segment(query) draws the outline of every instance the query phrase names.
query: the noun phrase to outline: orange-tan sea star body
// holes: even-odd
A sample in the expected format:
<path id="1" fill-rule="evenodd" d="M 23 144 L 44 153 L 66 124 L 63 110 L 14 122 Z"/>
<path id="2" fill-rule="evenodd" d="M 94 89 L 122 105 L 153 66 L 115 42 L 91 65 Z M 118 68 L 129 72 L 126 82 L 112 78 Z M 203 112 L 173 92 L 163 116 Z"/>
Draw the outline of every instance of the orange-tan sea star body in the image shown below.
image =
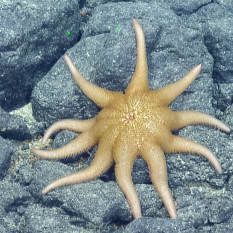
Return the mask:
<path id="1" fill-rule="evenodd" d="M 199 144 L 181 137 L 175 136 L 170 132 L 192 124 L 204 123 L 215 126 L 222 130 L 229 132 L 230 130 L 227 126 L 217 119 L 206 114 L 194 111 L 186 111 L 176 112 L 171 110 L 168 105 L 190 85 L 201 71 L 201 65 L 196 66 L 188 74 L 178 81 L 163 88 L 156 90 L 150 90 L 148 83 L 148 70 L 146 54 L 145 38 L 143 30 L 140 24 L 134 18 L 133 25 L 135 30 L 137 42 L 137 61 L 135 71 L 130 83 L 124 93 L 109 91 L 99 87 L 87 81 L 78 71 L 68 56 L 64 57 L 75 80 L 86 96 L 88 97 L 99 106 L 103 108 L 96 117 L 88 120 L 62 120 L 52 125 L 46 132 L 42 141 L 43 146 L 54 131 L 60 129 L 66 129 L 82 133 L 77 138 L 61 148 L 51 151 L 32 149 L 33 154 L 46 159 L 59 159 L 80 153 L 88 149 L 98 143 L 98 149 L 91 165 L 86 169 L 59 179 L 48 185 L 42 192 L 44 194 L 60 186 L 70 184 L 77 184 L 91 180 L 98 177 L 105 172 L 115 163 L 115 171 L 117 183 L 126 197 L 131 209 L 134 218 L 141 218 L 141 212 L 140 202 L 133 184 L 131 174 L 134 161 L 138 155 L 140 156 L 147 162 L 152 183 L 166 207 L 171 218 L 176 218 L 176 210 L 167 180 L 167 171 L 164 153 L 186 152 L 195 153 L 205 156 L 220 174 L 222 171 L 221 166 L 218 160 L 212 152 L 205 147 Z"/>

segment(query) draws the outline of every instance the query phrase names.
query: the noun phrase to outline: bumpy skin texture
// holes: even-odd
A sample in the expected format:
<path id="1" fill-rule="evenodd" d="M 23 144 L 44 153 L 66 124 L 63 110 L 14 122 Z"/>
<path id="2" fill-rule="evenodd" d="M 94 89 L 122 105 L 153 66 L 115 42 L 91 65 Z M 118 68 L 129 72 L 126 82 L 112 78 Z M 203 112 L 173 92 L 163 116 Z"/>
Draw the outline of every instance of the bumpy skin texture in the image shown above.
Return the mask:
<path id="1" fill-rule="evenodd" d="M 212 152 L 205 147 L 192 141 L 173 135 L 170 130 L 178 129 L 193 124 L 203 123 L 215 126 L 229 133 L 230 129 L 220 121 L 208 115 L 194 111 L 187 111 L 175 112 L 168 108 L 168 105 L 190 85 L 201 71 L 201 65 L 196 66 L 184 77 L 180 80 L 163 88 L 156 90 L 150 90 L 148 83 L 148 70 L 146 54 L 145 39 L 143 30 L 139 23 L 134 19 L 133 24 L 135 30 L 137 41 L 137 62 L 135 72 L 130 83 L 124 93 L 114 92 L 103 89 L 87 81 L 78 71 L 68 56 L 64 56 L 67 64 L 75 80 L 86 96 L 87 96 L 99 106 L 103 108 L 97 116 L 91 119 L 82 121 L 78 120 L 63 120 L 56 123 L 47 130 L 41 144 L 45 144 L 50 135 L 56 130 L 61 129 L 68 129 L 77 132 L 83 132 L 79 137 L 63 147 L 52 151 L 39 150 L 34 148 L 32 152 L 39 157 L 47 159 L 59 159 L 77 154 L 84 151 L 98 143 L 98 149 L 94 159 L 90 167 L 84 170 L 57 180 L 48 185 L 42 192 L 44 194 L 60 186 L 70 184 L 77 184 L 91 180 L 96 178 L 106 171 L 115 163 L 115 171 L 117 183 L 127 199 L 131 209 L 134 218 L 141 218 L 141 212 L 140 203 L 134 186 L 132 180 L 131 174 L 134 161 L 139 154 L 147 163 L 149 168 L 152 183 L 165 205 L 171 218 L 176 218 L 176 210 L 170 190 L 167 181 L 167 171 L 164 153 L 185 152 L 196 153 L 206 157 L 220 174 L 222 171 L 221 166 L 218 160 Z"/>

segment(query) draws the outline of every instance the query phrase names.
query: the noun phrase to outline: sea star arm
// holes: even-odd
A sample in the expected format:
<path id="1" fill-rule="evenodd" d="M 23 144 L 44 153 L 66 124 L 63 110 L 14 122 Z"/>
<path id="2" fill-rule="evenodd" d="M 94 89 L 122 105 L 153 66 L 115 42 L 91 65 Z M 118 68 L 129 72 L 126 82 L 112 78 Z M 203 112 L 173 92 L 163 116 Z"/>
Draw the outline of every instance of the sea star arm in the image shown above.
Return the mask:
<path id="1" fill-rule="evenodd" d="M 230 129 L 224 123 L 213 117 L 209 115 L 195 111 L 182 111 L 180 112 L 173 112 L 174 116 L 172 124 L 171 130 L 174 130 L 179 129 L 192 124 L 198 124 L 202 123 L 210 125 L 217 127 L 222 130 L 227 131 L 225 132 L 230 132 Z"/>
<path id="2" fill-rule="evenodd" d="M 150 95 L 154 95 L 154 99 L 156 99 L 158 103 L 163 106 L 167 106 L 183 92 L 186 88 L 190 86 L 190 85 L 195 79 L 197 77 L 201 70 L 201 64 L 192 69 L 188 74 L 181 79 L 175 82 L 160 89 L 150 91 Z"/>
<path id="3" fill-rule="evenodd" d="M 123 98 L 122 97 L 123 93 L 106 90 L 93 84 L 85 79 L 79 72 L 71 60 L 67 55 L 64 55 L 64 58 L 72 74 L 74 79 L 77 84 L 81 89 L 85 95 L 98 105 L 99 107 L 103 108 L 110 105 L 115 99 Z"/>
<path id="4" fill-rule="evenodd" d="M 80 184 L 78 183 L 86 182 L 90 180 L 92 180 L 98 177 L 105 172 L 113 165 L 114 161 L 111 152 L 111 143 L 109 144 L 105 143 L 106 137 L 104 139 L 104 137 L 100 140 L 99 144 L 98 149 L 91 165 L 91 166 L 82 171 L 80 171 L 74 174 L 69 175 L 65 177 L 58 179 L 51 183 L 44 189 L 42 190 L 42 194 L 44 194 L 58 187 L 65 185 Z M 109 137 L 109 133 L 107 136 Z"/>
<path id="5" fill-rule="evenodd" d="M 145 140 L 142 145 L 141 149 L 140 150 L 141 157 L 147 162 L 150 173 L 150 177 L 154 187 L 158 193 L 168 211 L 169 214 L 171 218 L 176 219 L 176 210 L 170 190 L 168 186 L 167 177 L 167 170 L 165 158 L 163 151 L 160 147 L 153 142 L 151 141 L 147 141 Z"/>
<path id="6" fill-rule="evenodd" d="M 137 59 L 135 71 L 132 78 L 130 83 L 125 91 L 126 94 L 134 95 L 133 94 L 141 92 L 141 93 L 145 93 L 149 91 L 148 76 L 148 69 L 146 53 L 145 36 L 142 28 L 140 24 L 134 19 L 133 20 L 133 26 L 135 31 L 137 42 Z"/>
<path id="7" fill-rule="evenodd" d="M 183 152 L 196 153 L 205 157 L 209 160 L 209 161 L 215 168 L 220 175 L 222 173 L 222 169 L 220 164 L 216 156 L 209 150 L 205 147 L 197 143 L 187 139 L 177 136 L 173 136 L 173 139 L 171 145 L 170 143 L 170 147 L 164 148 L 164 152 L 168 153 Z"/>
<path id="8" fill-rule="evenodd" d="M 47 151 L 49 150 L 41 150 L 34 148 L 32 150 L 33 153 L 39 157 L 46 159 L 60 159 L 73 156 L 74 155 L 81 153 L 84 151 L 85 151 L 96 144 L 97 144 L 98 139 L 97 137 L 93 135 L 93 134 L 90 129 L 89 131 L 84 132 L 79 136 L 75 139 L 64 146 L 55 150 Z"/>
<path id="9" fill-rule="evenodd" d="M 55 131 L 62 129 L 70 130 L 76 132 L 82 132 L 87 130 L 91 128 L 96 122 L 96 117 L 94 117 L 94 118 L 86 120 L 77 120 L 67 119 L 59 121 L 55 123 L 51 126 L 49 127 L 44 136 L 42 142 L 43 145 L 45 145 L 48 139 L 52 134 Z"/>
<path id="10" fill-rule="evenodd" d="M 122 137 L 117 139 L 113 149 L 113 156 L 115 163 L 115 173 L 117 182 L 121 190 L 124 194 L 130 207 L 132 213 L 134 218 L 136 219 L 141 217 L 141 209 L 139 199 L 135 188 L 133 183 L 131 174 L 133 166 L 134 160 L 136 159 L 137 155 L 137 147 L 132 140 L 125 135 L 125 137 Z"/>

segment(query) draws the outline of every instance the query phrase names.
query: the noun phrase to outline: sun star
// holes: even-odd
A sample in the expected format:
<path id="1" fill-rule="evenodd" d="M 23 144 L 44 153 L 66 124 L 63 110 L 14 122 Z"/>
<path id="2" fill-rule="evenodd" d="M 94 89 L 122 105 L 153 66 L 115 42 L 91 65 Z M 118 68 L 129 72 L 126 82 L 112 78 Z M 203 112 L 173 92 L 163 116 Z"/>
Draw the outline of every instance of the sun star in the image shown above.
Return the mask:
<path id="1" fill-rule="evenodd" d="M 59 129 L 66 129 L 82 133 L 77 138 L 61 148 L 51 151 L 32 149 L 32 152 L 39 157 L 47 159 L 60 159 L 80 153 L 92 147 L 98 143 L 98 149 L 91 165 L 86 169 L 59 179 L 48 185 L 42 192 L 44 194 L 60 186 L 70 184 L 77 184 L 95 179 L 105 172 L 115 163 L 115 171 L 117 183 L 127 199 L 129 204 L 134 218 L 141 218 L 141 209 L 139 199 L 132 181 L 131 173 L 135 159 L 140 156 L 147 162 L 152 183 L 166 207 L 171 218 L 176 218 L 176 210 L 167 180 L 167 171 L 165 157 L 164 153 L 186 152 L 195 153 L 206 157 L 215 168 L 218 173 L 222 173 L 221 165 L 213 153 L 205 147 L 197 143 L 181 137 L 172 135 L 171 131 L 176 130 L 189 125 L 202 123 L 211 125 L 227 132 L 231 131 L 225 124 L 213 117 L 206 114 L 194 111 L 184 111 L 176 112 L 171 110 L 168 105 L 188 87 L 195 79 L 201 70 L 201 65 L 196 66 L 188 74 L 178 81 L 174 83 L 157 90 L 150 90 L 148 83 L 148 70 L 146 54 L 145 38 L 143 30 L 140 24 L 133 18 L 133 26 L 136 34 L 137 44 L 137 61 L 135 71 L 130 83 L 124 93 L 109 91 L 99 87 L 87 81 L 78 71 L 68 56 L 64 56 L 67 64 L 76 82 L 86 96 L 88 97 L 99 106 L 103 108 L 96 117 L 88 120 L 76 120 L 68 119 L 57 122 L 50 127 L 45 134 L 42 143 L 44 146 L 53 132 Z"/>

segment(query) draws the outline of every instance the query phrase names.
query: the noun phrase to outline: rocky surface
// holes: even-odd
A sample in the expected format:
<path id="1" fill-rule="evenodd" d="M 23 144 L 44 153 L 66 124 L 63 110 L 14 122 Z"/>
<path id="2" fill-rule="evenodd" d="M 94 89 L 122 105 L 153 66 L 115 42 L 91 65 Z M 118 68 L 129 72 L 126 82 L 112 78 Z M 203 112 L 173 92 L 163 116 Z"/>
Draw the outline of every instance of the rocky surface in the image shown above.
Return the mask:
<path id="1" fill-rule="evenodd" d="M 204 145 L 215 153 L 222 165 L 223 172 L 220 176 L 206 159 L 195 154 L 166 154 L 169 183 L 177 209 L 178 220 L 170 219 L 166 209 L 150 182 L 147 165 L 140 157 L 135 161 L 132 176 L 141 204 L 143 218 L 133 220 L 127 201 L 116 183 L 113 167 L 97 180 L 77 185 L 62 187 L 42 196 L 41 191 L 44 187 L 57 178 L 82 170 L 89 166 L 95 155 L 96 147 L 92 150 L 67 160 L 55 161 L 40 160 L 29 151 L 33 147 L 41 148 L 40 141 L 45 129 L 58 120 L 67 118 L 86 119 L 96 116 L 100 110 L 93 102 L 86 97 L 75 83 L 64 61 L 63 54 L 68 54 L 83 76 L 93 83 L 108 90 L 123 91 L 127 86 L 133 74 L 136 62 L 136 41 L 132 23 L 133 18 L 137 19 L 143 27 L 145 33 L 149 71 L 149 84 L 151 89 L 158 89 L 181 78 L 196 65 L 202 63 L 202 72 L 189 88 L 170 105 L 171 110 L 195 110 L 215 116 L 233 129 L 233 33 L 233 3 L 229 0 L 212 0 L 173 1 L 169 0 L 120 2 L 99 0 L 79 1 L 72 0 L 57 2 L 45 0 L 34 2 L 27 0 L 22 3 L 14 0 L 0 2 L 1 34 L 0 49 L 0 208 L 0 231 L 9 233 L 22 232 L 101 232 L 106 233 L 151 232 L 193 232 L 198 233 L 233 232 L 233 181 L 232 177 L 233 165 L 233 138 L 231 133 L 227 134 L 209 126 L 203 125 L 189 126 L 173 133 Z M 78 135 L 71 132 L 65 131 L 53 134 L 45 148 L 60 148 Z"/>

